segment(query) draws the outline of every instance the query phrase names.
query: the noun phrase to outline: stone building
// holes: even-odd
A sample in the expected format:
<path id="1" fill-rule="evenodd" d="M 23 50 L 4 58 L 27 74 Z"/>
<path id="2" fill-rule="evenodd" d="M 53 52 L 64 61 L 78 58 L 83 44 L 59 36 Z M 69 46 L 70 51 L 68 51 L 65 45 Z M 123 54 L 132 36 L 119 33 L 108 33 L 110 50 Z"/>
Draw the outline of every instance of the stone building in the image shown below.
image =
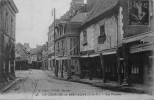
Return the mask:
<path id="1" fill-rule="evenodd" d="M 46 44 L 42 45 L 37 45 L 36 48 L 34 48 L 29 51 L 31 55 L 32 67 L 32 69 L 40 69 L 42 66 L 42 51 L 46 49 Z"/>
<path id="2" fill-rule="evenodd" d="M 125 64 L 124 68 L 126 68 L 126 76 L 125 74 L 126 79 L 129 84 L 139 84 L 149 86 L 153 84 L 153 76 L 154 70 L 152 62 L 153 62 L 154 34 L 154 9 L 154 1 L 152 0 L 125 0 L 127 1 L 121 0 L 121 10 L 123 26 L 122 28 L 123 30 L 123 42 L 124 60 Z"/>
<path id="3" fill-rule="evenodd" d="M 0 82 L 9 81 L 10 79 L 14 79 L 15 77 L 15 39 L 16 41 L 15 37 L 15 33 L 16 19 L 16 13 L 18 13 L 18 10 L 16 6 L 13 1 L 14 0 L 0 0 Z"/>
<path id="4" fill-rule="evenodd" d="M 81 77 L 86 77 L 88 74 L 91 80 L 93 77 L 102 78 L 103 78 L 104 82 L 107 80 L 116 81 L 118 81 L 118 71 L 117 52 L 118 46 L 120 45 L 120 41 L 118 41 L 121 37 L 119 27 L 121 23 L 120 24 L 119 5 L 118 0 L 97 0 L 93 6 L 91 11 L 90 11 L 89 15 L 86 19 L 82 25 L 80 32 L 80 63 L 81 71 L 83 76 Z M 87 2 L 90 3 L 91 6 L 90 0 L 89 2 Z M 112 64 L 111 62 L 112 60 Z"/>
<path id="5" fill-rule="evenodd" d="M 79 69 L 79 63 L 78 59 L 79 55 L 79 33 L 78 31 L 81 24 L 86 17 L 84 0 L 72 0 L 71 5 L 69 11 L 65 12 L 67 13 L 60 17 L 60 19 L 56 20 L 55 20 L 54 24 L 51 25 L 50 28 L 52 31 L 49 32 L 53 34 L 48 37 L 53 42 L 49 43 L 49 49 L 51 52 L 52 50 L 52 58 L 54 62 L 54 63 L 51 64 L 56 65 L 54 68 L 55 68 L 55 73 L 57 77 L 59 72 L 60 74 L 61 72 L 61 77 L 63 77 L 63 74 L 66 73 L 68 74 L 68 78 L 69 77 L 73 74 L 79 74 L 80 70 Z M 52 46 L 50 46 L 51 43 Z M 55 52 L 53 52 L 54 49 Z M 54 26 L 55 23 L 55 28 Z M 55 36 L 54 34 L 55 32 Z"/>
<path id="6" fill-rule="evenodd" d="M 54 60 L 55 56 L 54 47 L 54 23 L 56 26 L 57 22 L 58 24 L 60 20 L 58 19 L 57 19 L 49 26 L 48 39 L 48 66 L 50 66 L 53 71 L 54 69 Z"/>
<path id="7" fill-rule="evenodd" d="M 22 43 L 17 43 L 15 49 L 15 56 L 16 66 L 16 70 L 26 70 L 30 68 L 31 68 L 31 54 L 30 53 L 25 46 L 25 45 L 20 44 Z"/>
<path id="8" fill-rule="evenodd" d="M 48 42 L 46 43 L 46 47 L 42 52 L 42 69 L 47 70 L 51 70 L 51 66 L 49 66 L 48 62 L 49 64 L 48 59 Z"/>
<path id="9" fill-rule="evenodd" d="M 154 6 L 154 0 L 98 0 L 94 2 L 90 0 L 88 2 L 94 7 L 88 7 L 91 8 L 86 19 L 82 25 L 80 29 L 80 49 L 81 57 L 80 61 L 81 73 L 82 76 L 88 75 L 92 80 L 92 77 L 98 77 L 102 78 L 105 82 L 109 80 L 117 82 L 120 84 L 125 84 L 132 85 L 137 84 L 143 86 L 151 86 L 154 80 L 153 76 L 154 70 L 152 61 L 153 62 L 154 34 L 153 26 L 154 24 L 154 10 L 153 12 Z M 151 88 L 146 88 L 149 89 Z"/>

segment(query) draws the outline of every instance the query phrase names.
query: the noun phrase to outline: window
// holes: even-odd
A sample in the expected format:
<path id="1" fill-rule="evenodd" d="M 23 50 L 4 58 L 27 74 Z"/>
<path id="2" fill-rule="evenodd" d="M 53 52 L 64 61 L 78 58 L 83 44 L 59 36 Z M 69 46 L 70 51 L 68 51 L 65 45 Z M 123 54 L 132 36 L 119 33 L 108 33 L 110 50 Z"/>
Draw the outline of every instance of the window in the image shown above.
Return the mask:
<path id="1" fill-rule="evenodd" d="M 85 29 L 83 32 L 83 45 L 87 45 L 87 31 Z"/>
<path id="2" fill-rule="evenodd" d="M 62 50 L 64 56 L 65 51 L 64 44 L 64 40 L 62 40 Z"/>
<path id="3" fill-rule="evenodd" d="M 106 39 L 105 30 L 105 25 L 101 25 L 103 26 L 100 26 L 100 36 L 98 38 L 98 44 L 103 44 L 104 43 Z"/>
<path id="4" fill-rule="evenodd" d="M 8 13 L 6 11 L 5 18 L 5 30 L 8 34 Z"/>
<path id="5" fill-rule="evenodd" d="M 133 0 L 129 1 L 129 25 L 149 25 L 149 1 L 147 0 Z"/>
<path id="6" fill-rule="evenodd" d="M 59 42 L 58 41 L 57 47 L 58 45 L 57 49 L 58 55 L 60 50 L 59 46 L 60 46 Z"/>
<path id="7" fill-rule="evenodd" d="M 13 29 L 14 31 L 13 26 L 13 18 L 11 18 L 11 36 L 13 36 Z"/>

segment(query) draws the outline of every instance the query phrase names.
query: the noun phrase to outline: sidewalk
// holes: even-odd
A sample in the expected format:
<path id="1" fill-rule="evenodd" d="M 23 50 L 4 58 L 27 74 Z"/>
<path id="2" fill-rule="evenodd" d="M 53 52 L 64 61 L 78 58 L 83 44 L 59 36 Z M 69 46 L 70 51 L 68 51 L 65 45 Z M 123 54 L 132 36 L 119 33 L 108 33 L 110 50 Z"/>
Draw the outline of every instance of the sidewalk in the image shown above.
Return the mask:
<path id="1" fill-rule="evenodd" d="M 25 70 L 27 71 L 23 70 L 24 71 L 19 70 L 20 71 L 16 70 L 16 79 L 12 80 L 11 80 L 8 82 L 4 83 L 0 83 L 0 94 L 1 94 L 6 91 L 13 85 L 21 80 L 26 78 L 28 74 L 26 73 L 29 73 L 29 70 Z"/>
<path id="2" fill-rule="evenodd" d="M 0 94 L 1 94 L 7 90 L 14 84 L 20 80 L 20 78 L 17 78 L 15 79 L 5 83 L 0 83 Z"/>
<path id="3" fill-rule="evenodd" d="M 147 91 L 146 90 L 148 89 L 144 89 L 147 87 L 138 86 L 134 85 L 136 86 L 130 86 L 130 87 L 122 85 L 118 85 L 118 83 L 116 82 L 107 81 L 107 83 L 103 83 L 103 80 L 95 78 L 92 79 L 94 80 L 87 79 L 89 78 L 80 79 L 80 77 L 76 76 L 72 76 L 72 79 L 69 79 L 68 81 L 67 76 L 65 73 L 64 78 L 61 78 L 61 74 L 60 73 L 58 77 L 55 77 L 55 76 L 54 72 L 50 71 L 45 71 L 48 75 L 49 76 L 55 79 L 57 79 L 65 81 L 76 82 L 80 83 L 87 84 L 98 87 L 105 89 L 111 90 L 114 91 L 126 92 L 131 93 L 147 94 L 152 94 L 151 92 Z"/>

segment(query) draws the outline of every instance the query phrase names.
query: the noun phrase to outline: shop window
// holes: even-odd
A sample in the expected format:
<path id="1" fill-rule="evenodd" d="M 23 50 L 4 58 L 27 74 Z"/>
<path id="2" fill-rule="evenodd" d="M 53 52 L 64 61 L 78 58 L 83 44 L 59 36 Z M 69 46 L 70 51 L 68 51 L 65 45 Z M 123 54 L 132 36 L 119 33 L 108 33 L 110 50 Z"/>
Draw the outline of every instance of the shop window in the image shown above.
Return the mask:
<path id="1" fill-rule="evenodd" d="M 139 74 L 139 67 L 135 65 L 133 65 L 132 68 L 132 74 Z"/>
<path id="2" fill-rule="evenodd" d="M 149 25 L 149 0 L 132 0 L 130 1 L 129 2 L 129 25 Z"/>
<path id="3" fill-rule="evenodd" d="M 98 44 L 103 44 L 104 43 L 106 39 L 105 30 L 105 25 L 101 25 L 103 26 L 100 26 L 100 36 L 98 38 Z"/>
<path id="4" fill-rule="evenodd" d="M 87 31 L 85 29 L 83 32 L 83 45 L 87 45 Z"/>

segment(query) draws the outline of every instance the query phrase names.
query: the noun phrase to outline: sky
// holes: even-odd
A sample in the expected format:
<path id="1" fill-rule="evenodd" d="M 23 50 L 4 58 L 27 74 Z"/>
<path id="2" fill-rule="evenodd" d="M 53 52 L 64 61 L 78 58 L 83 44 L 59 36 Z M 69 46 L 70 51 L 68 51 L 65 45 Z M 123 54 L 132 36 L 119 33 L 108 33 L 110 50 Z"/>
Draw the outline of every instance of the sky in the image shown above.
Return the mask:
<path id="1" fill-rule="evenodd" d="M 69 10 L 71 0 L 14 0 L 15 3 L 19 11 L 19 12 L 16 16 L 16 43 L 20 43 L 19 42 L 23 44 L 25 43 L 29 43 L 31 48 L 35 48 L 37 44 L 40 45 L 42 45 L 46 43 L 47 41 L 47 35 L 49 26 L 51 25 L 53 21 L 52 10 L 54 8 L 56 8 L 56 18 L 60 18 L 65 12 Z"/>

